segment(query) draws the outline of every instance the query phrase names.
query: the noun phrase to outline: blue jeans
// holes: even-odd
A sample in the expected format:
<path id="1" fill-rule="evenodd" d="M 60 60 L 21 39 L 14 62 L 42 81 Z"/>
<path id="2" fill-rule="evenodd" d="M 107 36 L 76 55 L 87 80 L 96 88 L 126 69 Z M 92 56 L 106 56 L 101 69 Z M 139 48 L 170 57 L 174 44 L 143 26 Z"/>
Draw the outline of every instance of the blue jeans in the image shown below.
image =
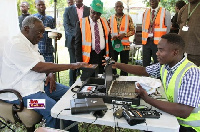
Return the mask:
<path id="1" fill-rule="evenodd" d="M 36 92 L 38 93 L 33 94 L 23 97 L 24 105 L 26 108 L 27 106 L 27 99 L 45 99 L 46 103 L 46 108 L 44 109 L 34 109 L 37 113 L 41 114 L 46 121 L 45 120 L 46 125 L 44 126 L 59 129 L 60 127 L 60 120 L 52 117 L 51 114 L 51 110 L 52 108 L 56 103 L 69 89 L 69 87 L 67 86 L 61 85 L 63 84 L 56 83 L 56 91 L 50 93 L 49 88 L 50 90 L 50 86 L 49 85 L 45 86 L 44 85 L 44 89 L 45 93 L 41 92 Z M 64 127 L 66 127 L 74 122 L 72 121 L 64 121 Z M 78 125 L 75 126 L 68 131 L 77 132 L 78 130 Z M 6 101 L 6 102 L 14 104 L 19 104 L 19 101 L 17 100 L 13 101 Z"/>

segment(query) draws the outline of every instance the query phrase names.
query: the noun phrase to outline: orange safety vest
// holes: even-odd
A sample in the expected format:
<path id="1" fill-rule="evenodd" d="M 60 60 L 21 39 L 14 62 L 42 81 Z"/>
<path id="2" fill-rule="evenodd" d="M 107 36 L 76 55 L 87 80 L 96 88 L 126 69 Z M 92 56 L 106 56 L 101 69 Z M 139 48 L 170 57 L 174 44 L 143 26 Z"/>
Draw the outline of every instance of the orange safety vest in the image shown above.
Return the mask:
<path id="1" fill-rule="evenodd" d="M 167 32 L 167 28 L 164 23 L 165 21 L 165 8 L 160 7 L 160 8 L 157 14 L 154 24 L 155 28 L 154 26 L 154 44 L 156 44 L 157 45 L 162 35 L 166 34 Z M 145 12 L 143 19 L 142 26 L 142 43 L 144 46 L 147 42 L 148 34 L 149 34 L 148 32 L 150 24 L 150 9 L 147 9 Z"/>
<path id="2" fill-rule="evenodd" d="M 124 15 L 121 21 L 120 30 L 118 34 L 117 26 L 117 22 L 115 18 L 115 15 L 111 16 L 110 19 L 111 34 L 112 37 L 117 35 L 120 34 L 129 32 L 129 16 L 125 14 Z M 129 38 L 130 37 L 125 37 L 121 40 L 122 44 L 123 45 L 130 45 Z"/>
<path id="3" fill-rule="evenodd" d="M 82 34 L 82 56 L 83 62 L 87 62 L 88 63 L 90 59 L 91 48 L 92 42 L 92 37 L 89 19 L 89 17 L 85 17 L 87 18 L 81 18 L 80 21 L 80 26 Z M 108 25 L 106 19 L 101 17 L 100 19 L 102 23 L 105 33 L 106 49 L 106 54 L 107 58 L 109 56 L 109 52 L 108 37 L 110 30 Z"/>

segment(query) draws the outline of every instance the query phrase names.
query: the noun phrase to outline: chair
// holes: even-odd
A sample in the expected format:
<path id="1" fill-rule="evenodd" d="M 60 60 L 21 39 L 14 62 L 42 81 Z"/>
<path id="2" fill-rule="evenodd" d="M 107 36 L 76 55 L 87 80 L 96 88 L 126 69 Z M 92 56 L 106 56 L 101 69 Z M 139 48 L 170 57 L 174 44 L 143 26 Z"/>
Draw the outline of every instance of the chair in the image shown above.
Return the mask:
<path id="1" fill-rule="evenodd" d="M 13 93 L 17 96 L 19 101 L 20 101 L 20 105 L 17 105 L 4 102 L 6 101 L 0 100 L 0 115 L 5 121 L 14 123 L 18 122 L 24 124 L 28 132 L 33 132 L 35 129 L 35 124 L 39 123 L 41 121 L 42 117 L 42 116 L 38 114 L 38 113 L 33 110 L 32 110 L 25 108 L 23 102 L 22 97 L 18 91 L 11 89 L 3 89 L 5 90 L 0 90 L 0 94 L 3 93 Z"/>

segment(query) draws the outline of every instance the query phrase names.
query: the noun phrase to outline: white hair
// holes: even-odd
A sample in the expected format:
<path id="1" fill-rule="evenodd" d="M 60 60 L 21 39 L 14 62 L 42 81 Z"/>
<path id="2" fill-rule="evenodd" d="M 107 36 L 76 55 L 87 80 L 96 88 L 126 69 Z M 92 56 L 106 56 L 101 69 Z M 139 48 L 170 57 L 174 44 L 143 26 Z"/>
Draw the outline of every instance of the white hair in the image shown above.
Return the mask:
<path id="1" fill-rule="evenodd" d="M 35 22 L 42 22 L 40 19 L 34 16 L 27 16 L 22 22 L 22 28 L 25 28 L 23 27 L 28 26 L 30 28 L 34 28 L 35 24 Z"/>

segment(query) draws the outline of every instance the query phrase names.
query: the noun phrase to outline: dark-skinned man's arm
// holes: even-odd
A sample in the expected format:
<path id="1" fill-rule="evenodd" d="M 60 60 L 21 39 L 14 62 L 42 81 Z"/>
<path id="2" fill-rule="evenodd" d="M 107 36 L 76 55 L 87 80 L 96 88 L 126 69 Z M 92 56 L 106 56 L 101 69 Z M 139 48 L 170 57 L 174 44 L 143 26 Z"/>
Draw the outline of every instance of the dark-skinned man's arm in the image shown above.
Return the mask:
<path id="1" fill-rule="evenodd" d="M 165 101 L 157 100 L 152 98 L 148 96 L 147 92 L 139 85 L 138 84 L 139 89 L 136 89 L 136 94 L 137 92 L 139 96 L 147 103 L 163 111 L 173 115 L 177 117 L 186 118 L 189 116 L 194 108 L 190 106 L 177 103 L 173 103 Z"/>
<path id="2" fill-rule="evenodd" d="M 77 69 L 85 65 L 87 65 L 87 63 L 81 62 L 74 63 L 68 64 L 59 64 L 44 62 L 40 62 L 36 64 L 32 69 L 33 71 L 41 73 L 46 73 L 57 72 L 66 70 L 71 69 Z"/>
<path id="3" fill-rule="evenodd" d="M 157 100 L 152 98 L 148 96 L 147 92 L 139 85 L 138 87 L 141 88 L 138 90 L 137 88 L 136 91 L 141 98 L 147 103 L 163 111 L 173 115 L 177 117 L 186 118 L 188 117 L 194 108 L 194 107 L 189 106 L 177 103 L 172 103 L 170 102 Z M 146 72 L 146 68 L 141 66 L 135 65 L 129 65 L 121 63 L 114 62 L 116 63 L 114 65 L 113 63 L 113 68 L 117 68 L 129 73 L 141 76 L 148 76 L 150 75 Z"/>
<path id="4" fill-rule="evenodd" d="M 113 63 L 113 68 L 117 68 L 129 73 L 134 74 L 140 76 L 148 76 L 150 75 L 146 72 L 146 68 L 141 66 L 135 65 L 131 65 L 122 63 L 118 63 L 116 61 L 114 65 Z"/>

